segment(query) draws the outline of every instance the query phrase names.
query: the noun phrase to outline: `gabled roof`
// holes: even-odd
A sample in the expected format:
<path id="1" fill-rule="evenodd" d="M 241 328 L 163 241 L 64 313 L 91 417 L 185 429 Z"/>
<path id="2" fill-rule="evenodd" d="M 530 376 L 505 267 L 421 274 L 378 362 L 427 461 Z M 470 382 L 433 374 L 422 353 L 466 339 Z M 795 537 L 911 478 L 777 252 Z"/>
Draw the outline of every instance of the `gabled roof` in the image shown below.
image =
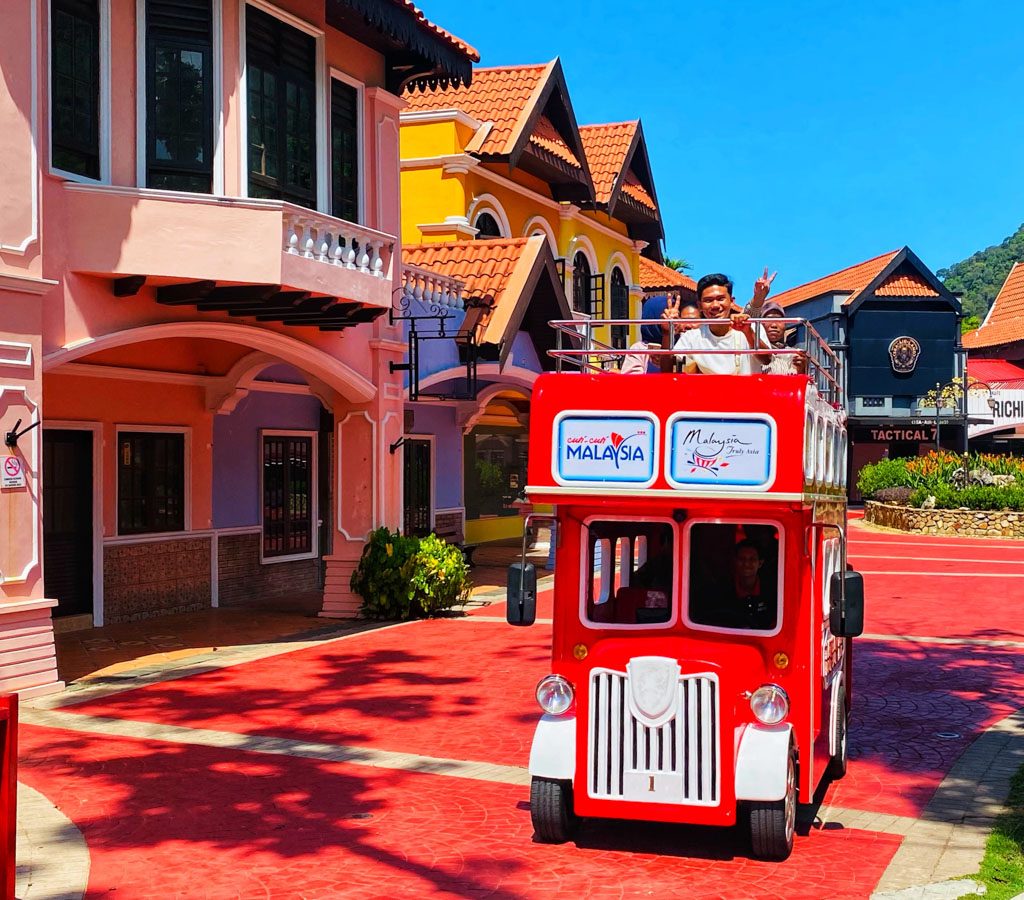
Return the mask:
<path id="1" fill-rule="evenodd" d="M 1003 359 L 985 359 L 969 358 L 968 363 L 968 373 L 969 379 L 983 382 L 994 388 L 999 387 L 1011 389 L 1024 389 L 1024 367 Z"/>
<path id="2" fill-rule="evenodd" d="M 865 288 L 893 261 L 901 251 L 897 250 L 889 252 L 772 296 L 773 300 L 785 307 L 826 294 L 845 293 L 852 295 L 843 303 L 849 303 L 854 296 Z"/>
<path id="3" fill-rule="evenodd" d="M 597 125 L 583 125 L 579 129 L 595 186 L 595 196 L 597 203 L 606 205 L 610 202 L 626 171 L 638 128 L 638 121 Z"/>
<path id="4" fill-rule="evenodd" d="M 663 291 L 687 291 L 696 294 L 696 283 L 693 279 L 682 273 L 644 257 L 640 257 L 639 283 L 644 292 Z"/>
<path id="5" fill-rule="evenodd" d="M 1017 262 L 1012 267 L 992 306 L 989 310 L 981 327 L 964 335 L 962 339 L 963 345 L 970 349 L 991 347 L 1024 341 L 1024 262 Z"/>
<path id="6" fill-rule="evenodd" d="M 382 53 L 385 57 L 386 85 L 389 91 L 399 94 L 405 85 L 430 86 L 467 83 L 473 78 L 472 63 L 479 61 L 479 52 L 469 44 L 432 22 L 409 0 L 326 0 L 325 13 L 328 24 Z"/>
<path id="7" fill-rule="evenodd" d="M 596 206 L 631 226 L 630 233 L 632 237 L 646 239 L 650 245 L 659 242 L 664 236 L 642 125 L 639 120 L 625 122 L 581 126 L 580 134 L 594 181 Z"/>
<path id="8" fill-rule="evenodd" d="M 554 331 L 546 323 L 552 318 L 571 319 L 572 314 L 558 275 L 547 239 L 543 234 L 525 238 L 479 240 L 403 246 L 403 262 L 461 281 L 465 286 L 463 297 L 467 312 L 462 331 L 474 330 L 479 344 L 501 345 L 500 360 L 503 364 L 512 346 L 512 339 L 525 321 L 539 352 L 554 344 Z M 530 311 L 536 295 L 546 300 L 542 309 Z"/>
<path id="9" fill-rule="evenodd" d="M 403 95 L 411 111 L 458 109 L 484 124 L 468 150 L 486 162 L 500 162 L 529 171 L 553 185 L 575 185 L 565 196 L 554 190 L 556 199 L 570 199 L 576 202 L 593 199 L 593 184 L 560 62 L 557 58 L 546 64 L 474 69 L 472 84 L 429 91 L 408 91 Z"/>

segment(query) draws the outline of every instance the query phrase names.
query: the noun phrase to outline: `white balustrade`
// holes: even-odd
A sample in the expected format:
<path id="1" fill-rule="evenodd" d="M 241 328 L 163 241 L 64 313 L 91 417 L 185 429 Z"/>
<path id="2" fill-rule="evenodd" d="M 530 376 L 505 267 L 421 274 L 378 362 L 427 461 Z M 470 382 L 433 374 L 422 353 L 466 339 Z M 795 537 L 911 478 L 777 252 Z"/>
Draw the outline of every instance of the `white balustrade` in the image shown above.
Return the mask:
<path id="1" fill-rule="evenodd" d="M 378 278 L 390 277 L 395 238 L 372 229 L 289 204 L 283 204 L 284 251 L 326 264 L 357 271 Z"/>
<path id="2" fill-rule="evenodd" d="M 415 301 L 428 305 L 435 305 L 446 309 L 459 310 L 463 308 L 462 296 L 464 289 L 463 283 L 455 279 L 441 275 L 426 269 L 407 265 L 402 267 L 402 280 L 403 300 Z"/>

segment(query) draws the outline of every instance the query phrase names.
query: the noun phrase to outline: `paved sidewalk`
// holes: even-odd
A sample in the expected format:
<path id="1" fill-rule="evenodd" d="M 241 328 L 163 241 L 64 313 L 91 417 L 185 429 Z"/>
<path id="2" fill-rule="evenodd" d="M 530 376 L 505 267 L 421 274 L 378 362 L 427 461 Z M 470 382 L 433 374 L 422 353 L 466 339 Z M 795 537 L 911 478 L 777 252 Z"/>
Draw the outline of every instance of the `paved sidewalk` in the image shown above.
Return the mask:
<path id="1" fill-rule="evenodd" d="M 938 581 L 969 585 L 971 575 L 935 577 L 933 561 L 954 552 L 989 568 L 1015 569 L 1018 547 L 1006 547 L 995 561 L 971 543 L 954 548 L 935 541 L 901 541 L 857 531 L 850 555 L 856 567 L 878 573 L 866 638 L 855 656 L 857 695 L 848 778 L 832 786 L 790 861 L 778 866 L 750 860 L 739 831 L 589 821 L 577 842 L 556 848 L 530 842 L 526 761 L 534 722 L 533 685 L 549 665 L 550 577 L 541 580 L 541 618 L 533 630 L 504 627 L 504 552 L 474 571 L 479 583 L 464 618 L 335 629 L 146 663 L 144 667 L 82 681 L 63 695 L 31 701 L 23 707 L 22 777 L 61 811 L 57 833 L 84 836 L 92 855 L 50 851 L 48 837 L 26 832 L 22 846 L 37 849 L 20 881 L 36 889 L 48 860 L 61 859 L 62 876 L 89 887 L 90 894 L 144 897 L 157 876 L 163 896 L 235 896 L 441 896 L 517 898 L 559 896 L 772 897 L 917 897 L 918 886 L 937 885 L 924 896 L 938 898 L 946 878 L 975 871 L 987 830 L 1005 795 L 1008 776 L 1024 758 L 1024 636 L 1015 630 L 1016 587 L 996 579 L 986 597 L 991 619 L 977 623 L 947 616 L 949 603 L 935 603 Z"/>

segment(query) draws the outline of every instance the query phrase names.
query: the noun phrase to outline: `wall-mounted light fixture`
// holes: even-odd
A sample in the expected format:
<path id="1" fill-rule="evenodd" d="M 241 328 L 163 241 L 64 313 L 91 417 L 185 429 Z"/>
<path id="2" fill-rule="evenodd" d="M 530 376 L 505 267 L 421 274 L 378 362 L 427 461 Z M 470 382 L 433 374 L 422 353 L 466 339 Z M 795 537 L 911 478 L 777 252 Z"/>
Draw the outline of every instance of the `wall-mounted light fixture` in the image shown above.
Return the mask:
<path id="1" fill-rule="evenodd" d="M 4 438 L 4 442 L 7 447 L 11 449 L 16 449 L 19 438 L 27 433 L 40 424 L 38 420 L 30 424 L 23 430 L 19 431 L 22 420 L 19 418 L 15 423 L 13 429 L 5 434 Z"/>

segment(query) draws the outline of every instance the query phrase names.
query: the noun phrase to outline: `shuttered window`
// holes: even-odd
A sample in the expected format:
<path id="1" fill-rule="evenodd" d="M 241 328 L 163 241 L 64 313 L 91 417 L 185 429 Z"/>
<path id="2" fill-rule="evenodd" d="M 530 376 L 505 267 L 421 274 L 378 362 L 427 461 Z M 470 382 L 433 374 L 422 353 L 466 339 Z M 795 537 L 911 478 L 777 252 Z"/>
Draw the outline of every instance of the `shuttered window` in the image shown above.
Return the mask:
<path id="1" fill-rule="evenodd" d="M 312 456 L 312 437 L 289 435 L 265 435 L 263 439 L 263 557 L 270 557 L 309 554 L 313 552 L 313 520 L 314 472 Z"/>
<path id="2" fill-rule="evenodd" d="M 247 78 L 249 195 L 256 198 L 281 199 L 312 208 L 316 207 L 316 141 L 315 85 L 316 45 L 313 37 L 252 6 L 246 6 L 246 64 Z"/>
<path id="3" fill-rule="evenodd" d="M 51 166 L 63 171 L 95 179 L 100 178 L 99 121 L 100 62 L 99 53 L 99 15 L 98 0 L 52 0 L 51 5 Z"/>
<path id="4" fill-rule="evenodd" d="M 185 480 L 184 435 L 180 433 L 120 432 L 118 436 L 118 533 L 122 535 L 185 530 Z"/>
<path id="5" fill-rule="evenodd" d="M 357 224 L 360 220 L 359 198 L 360 156 L 358 117 L 359 113 L 358 89 L 338 79 L 331 79 L 331 155 L 332 183 L 332 215 Z"/>
<path id="6" fill-rule="evenodd" d="M 146 0 L 147 137 L 146 184 L 152 188 L 207 193 L 212 191 L 213 141 L 212 26 L 211 0 Z"/>
<path id="7" fill-rule="evenodd" d="M 612 272 L 611 279 L 611 319 L 629 319 L 629 289 L 621 268 L 615 267 Z M 624 349 L 628 347 L 629 325 L 613 325 L 611 328 L 612 346 L 618 349 Z"/>

